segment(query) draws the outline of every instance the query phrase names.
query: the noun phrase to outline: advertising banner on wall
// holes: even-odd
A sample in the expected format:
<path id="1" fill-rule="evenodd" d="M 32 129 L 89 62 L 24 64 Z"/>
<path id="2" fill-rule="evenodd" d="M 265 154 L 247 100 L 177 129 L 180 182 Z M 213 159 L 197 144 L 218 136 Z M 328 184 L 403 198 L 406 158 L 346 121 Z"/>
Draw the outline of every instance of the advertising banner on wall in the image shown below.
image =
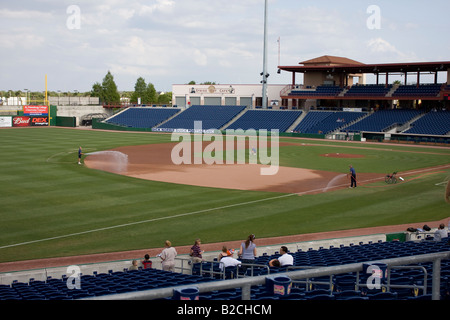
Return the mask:
<path id="1" fill-rule="evenodd" d="M 0 115 L 0 127 L 12 127 L 12 117 L 6 117 L 8 116 L 2 117 Z"/>
<path id="2" fill-rule="evenodd" d="M 31 117 L 27 116 L 15 116 L 17 117 L 13 117 L 13 122 L 12 120 L 13 126 L 14 127 L 23 127 L 30 126 L 31 124 Z"/>
<path id="3" fill-rule="evenodd" d="M 12 118 L 12 126 L 15 127 L 19 127 L 38 126 L 49 126 L 49 122 L 48 117 L 38 117 L 20 116 L 16 116 Z"/>
<path id="4" fill-rule="evenodd" d="M 42 105 L 24 105 L 23 108 L 23 112 L 25 116 L 48 116 L 48 106 Z"/>
<path id="5" fill-rule="evenodd" d="M 31 124 L 31 126 L 47 126 L 49 125 L 48 118 L 49 117 L 32 117 Z"/>

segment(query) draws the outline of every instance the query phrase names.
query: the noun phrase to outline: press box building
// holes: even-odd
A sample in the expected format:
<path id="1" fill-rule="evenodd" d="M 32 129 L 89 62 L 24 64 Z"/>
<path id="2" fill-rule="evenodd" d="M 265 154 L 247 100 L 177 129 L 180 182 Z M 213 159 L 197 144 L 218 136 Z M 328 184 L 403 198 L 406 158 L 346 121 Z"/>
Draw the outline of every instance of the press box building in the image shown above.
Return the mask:
<path id="1" fill-rule="evenodd" d="M 241 105 L 250 108 L 256 108 L 262 106 L 262 84 L 216 84 L 212 85 L 172 85 L 173 105 L 179 107 L 188 107 L 192 105 Z M 277 109 L 281 107 L 280 93 L 287 85 L 268 84 L 267 88 L 268 108 Z"/>

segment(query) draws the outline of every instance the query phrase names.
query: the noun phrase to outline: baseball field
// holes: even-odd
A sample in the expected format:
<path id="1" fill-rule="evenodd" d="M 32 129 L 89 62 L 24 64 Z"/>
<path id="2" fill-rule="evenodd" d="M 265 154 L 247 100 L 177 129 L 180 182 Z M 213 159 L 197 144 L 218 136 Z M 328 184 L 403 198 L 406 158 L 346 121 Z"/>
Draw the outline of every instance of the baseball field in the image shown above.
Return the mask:
<path id="1" fill-rule="evenodd" d="M 160 247 L 167 238 L 176 246 L 189 245 L 199 236 L 204 244 L 243 239 L 252 232 L 259 238 L 439 220 L 449 217 L 449 207 L 444 198 L 445 186 L 450 176 L 450 148 L 406 145 L 383 144 L 304 139 L 280 138 L 279 153 L 280 167 L 276 175 L 264 177 L 252 171 L 260 165 L 200 165 L 188 164 L 177 166 L 169 161 L 174 145 L 169 134 L 97 131 L 51 127 L 0 129 L 0 262 L 134 250 Z M 358 187 L 350 189 L 347 175 L 350 163 L 357 171 Z M 404 179 L 394 184 L 386 184 L 383 177 L 395 171 Z M 84 150 L 83 165 L 78 165 L 77 152 L 80 145 Z"/>

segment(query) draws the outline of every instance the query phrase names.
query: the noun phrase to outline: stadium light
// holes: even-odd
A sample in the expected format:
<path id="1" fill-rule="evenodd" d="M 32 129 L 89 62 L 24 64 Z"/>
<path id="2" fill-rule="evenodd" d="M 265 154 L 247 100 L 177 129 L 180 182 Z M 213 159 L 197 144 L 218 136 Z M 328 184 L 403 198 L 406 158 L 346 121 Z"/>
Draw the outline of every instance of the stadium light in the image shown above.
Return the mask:
<path id="1" fill-rule="evenodd" d="M 269 75 L 268 76 L 267 69 L 267 26 L 268 4 L 268 0 L 265 0 L 264 19 L 264 40 L 263 61 L 263 70 L 262 74 L 261 74 L 263 78 L 261 82 L 262 82 L 262 107 L 263 109 L 267 109 L 267 79 Z"/>

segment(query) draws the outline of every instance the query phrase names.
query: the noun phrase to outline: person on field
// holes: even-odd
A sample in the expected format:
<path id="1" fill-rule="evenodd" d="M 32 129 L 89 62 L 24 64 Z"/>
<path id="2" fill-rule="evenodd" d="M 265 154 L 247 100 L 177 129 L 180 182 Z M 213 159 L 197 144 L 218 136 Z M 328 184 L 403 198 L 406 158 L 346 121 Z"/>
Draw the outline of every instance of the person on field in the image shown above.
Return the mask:
<path id="1" fill-rule="evenodd" d="M 353 166 L 351 165 L 348 167 L 350 168 L 350 172 L 351 186 L 348 188 L 356 188 L 357 186 L 356 176 L 356 172 Z"/>
<path id="2" fill-rule="evenodd" d="M 80 146 L 78 150 L 78 164 L 81 165 L 81 159 L 83 154 L 82 151 L 82 147 Z"/>

